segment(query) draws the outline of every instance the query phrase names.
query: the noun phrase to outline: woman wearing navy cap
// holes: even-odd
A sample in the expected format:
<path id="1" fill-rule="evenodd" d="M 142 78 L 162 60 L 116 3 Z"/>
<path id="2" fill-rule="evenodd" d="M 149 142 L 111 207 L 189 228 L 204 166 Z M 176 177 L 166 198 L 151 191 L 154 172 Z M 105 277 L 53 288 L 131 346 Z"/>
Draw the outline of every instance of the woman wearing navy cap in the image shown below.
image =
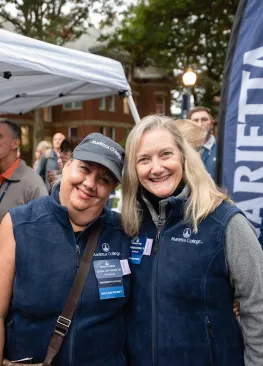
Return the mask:
<path id="1" fill-rule="evenodd" d="M 25 364 L 42 364 L 46 356 L 48 345 L 58 318 L 61 314 L 74 280 L 88 239 L 95 225 L 101 221 L 102 227 L 89 273 L 67 334 L 55 361 L 55 366 L 127 366 L 123 348 L 125 339 L 124 310 L 129 294 L 129 280 L 127 264 L 129 242 L 122 228 L 118 214 L 104 207 L 112 191 L 121 181 L 124 153 L 123 149 L 112 140 L 98 133 L 94 133 L 87 136 L 75 149 L 72 157 L 64 167 L 61 183 L 55 186 L 50 197 L 44 197 L 29 204 L 12 209 L 5 217 L 0 228 L 0 279 L 1 287 L 0 310 L 0 364 L 11 366 Z"/>

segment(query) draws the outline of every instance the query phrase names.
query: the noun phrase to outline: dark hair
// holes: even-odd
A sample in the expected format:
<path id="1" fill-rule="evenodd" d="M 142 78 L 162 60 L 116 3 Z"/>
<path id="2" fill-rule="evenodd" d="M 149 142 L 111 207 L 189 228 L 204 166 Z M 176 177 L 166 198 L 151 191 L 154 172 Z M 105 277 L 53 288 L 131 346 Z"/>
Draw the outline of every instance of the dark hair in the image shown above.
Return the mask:
<path id="1" fill-rule="evenodd" d="M 22 134 L 21 127 L 10 120 L 8 119 L 0 119 L 0 123 L 2 124 L 6 124 L 9 128 L 12 134 L 12 138 L 21 140 Z"/>
<path id="2" fill-rule="evenodd" d="M 209 108 L 201 106 L 197 106 L 193 108 L 188 112 L 188 119 L 191 119 L 192 114 L 196 113 L 197 112 L 207 112 L 209 115 L 211 119 L 213 119 L 211 114 L 211 110 Z"/>
<path id="3" fill-rule="evenodd" d="M 80 137 L 70 137 L 63 140 L 60 146 L 60 151 L 62 152 L 69 151 L 73 152 L 73 151 L 78 144 L 84 139 Z"/>

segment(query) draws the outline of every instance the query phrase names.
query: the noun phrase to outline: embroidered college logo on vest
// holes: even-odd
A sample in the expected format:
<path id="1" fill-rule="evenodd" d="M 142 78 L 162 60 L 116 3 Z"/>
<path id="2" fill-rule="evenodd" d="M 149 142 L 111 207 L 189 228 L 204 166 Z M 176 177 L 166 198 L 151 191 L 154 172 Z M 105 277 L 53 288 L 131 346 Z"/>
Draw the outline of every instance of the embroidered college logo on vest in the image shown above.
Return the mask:
<path id="1" fill-rule="evenodd" d="M 183 234 L 184 238 L 189 238 L 191 236 L 191 232 L 192 233 L 190 228 L 186 228 L 185 230 L 184 228 Z"/>
<path id="2" fill-rule="evenodd" d="M 171 237 L 171 241 L 186 243 L 194 244 L 196 245 L 203 244 L 203 241 L 199 239 L 194 239 L 190 238 L 192 234 L 192 230 L 189 228 L 185 228 L 182 233 L 182 236 L 184 237 Z"/>
<path id="3" fill-rule="evenodd" d="M 105 243 L 103 243 L 102 246 L 102 250 L 105 252 L 109 252 L 110 248 L 109 244 Z"/>
<path id="4" fill-rule="evenodd" d="M 93 256 L 96 257 L 114 256 L 120 257 L 118 256 L 120 256 L 120 252 L 114 252 L 110 251 L 110 246 L 109 244 L 104 242 L 101 247 L 102 251 L 98 253 L 94 253 Z"/>

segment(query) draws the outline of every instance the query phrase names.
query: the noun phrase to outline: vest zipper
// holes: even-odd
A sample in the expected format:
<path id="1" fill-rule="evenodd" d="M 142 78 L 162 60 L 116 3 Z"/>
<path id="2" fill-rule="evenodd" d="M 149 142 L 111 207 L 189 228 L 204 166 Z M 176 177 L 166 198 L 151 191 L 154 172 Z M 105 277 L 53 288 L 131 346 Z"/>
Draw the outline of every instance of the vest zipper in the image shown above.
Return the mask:
<path id="1" fill-rule="evenodd" d="M 76 245 L 76 264 L 77 268 L 79 268 L 81 260 L 80 249 L 80 247 L 77 243 Z"/>
<path id="2" fill-rule="evenodd" d="M 207 324 L 209 333 L 212 338 L 216 337 L 215 336 L 211 323 L 208 317 Z"/>
<path id="3" fill-rule="evenodd" d="M 152 366 L 156 366 L 157 365 L 156 352 L 157 336 L 156 323 L 156 312 L 157 292 L 156 288 L 157 278 L 157 274 L 159 258 L 159 246 L 161 230 L 163 226 L 163 224 L 158 215 L 158 217 L 157 232 L 155 240 L 155 244 L 153 249 L 153 253 L 155 254 L 152 271 Z"/>
<path id="4" fill-rule="evenodd" d="M 157 290 L 156 286 L 157 282 L 157 277 L 159 258 L 159 252 L 160 254 L 159 248 L 161 231 L 164 227 L 166 223 L 169 220 L 170 216 L 169 214 L 165 222 L 161 220 L 160 216 L 158 216 L 157 231 L 156 237 L 155 240 L 155 244 L 153 248 L 153 253 L 156 254 L 153 259 L 152 276 L 152 366 L 156 366 L 157 364 L 157 357 L 156 353 L 157 353 L 156 349 L 157 341 L 156 316 L 157 318 Z"/>
<path id="5" fill-rule="evenodd" d="M 157 231 L 157 233 L 155 239 L 155 243 L 153 249 L 153 253 L 156 254 L 157 254 L 159 247 L 159 242 L 161 229 L 163 225 L 161 220 L 159 216 L 158 215 Z"/>
<path id="6" fill-rule="evenodd" d="M 157 338 L 156 319 L 156 311 L 157 293 L 156 289 L 157 277 L 157 270 L 159 257 L 159 253 L 157 250 L 155 258 L 154 259 L 152 271 L 152 366 L 156 366 L 156 345 L 157 341 L 156 336 Z"/>
<path id="7" fill-rule="evenodd" d="M 75 362 L 75 335 L 77 327 L 78 321 L 78 311 L 81 301 L 81 297 L 78 305 L 74 313 L 74 316 L 69 330 L 68 337 L 69 344 L 68 345 L 68 353 L 69 357 L 68 358 L 69 364 L 70 366 L 74 366 Z M 76 263 L 73 256 L 73 263 L 75 271 L 75 272 L 74 279 L 77 273 L 77 268 L 79 267 L 81 258 L 80 251 L 80 246 L 76 241 L 75 234 L 74 236 L 74 242 L 73 242 L 75 246 L 76 259 Z"/>
<path id="8" fill-rule="evenodd" d="M 210 361 L 212 366 L 214 365 L 214 348 L 213 341 L 214 343 L 215 334 L 213 330 L 212 325 L 208 316 L 206 316 L 206 322 L 209 335 L 209 340 L 210 356 Z"/>

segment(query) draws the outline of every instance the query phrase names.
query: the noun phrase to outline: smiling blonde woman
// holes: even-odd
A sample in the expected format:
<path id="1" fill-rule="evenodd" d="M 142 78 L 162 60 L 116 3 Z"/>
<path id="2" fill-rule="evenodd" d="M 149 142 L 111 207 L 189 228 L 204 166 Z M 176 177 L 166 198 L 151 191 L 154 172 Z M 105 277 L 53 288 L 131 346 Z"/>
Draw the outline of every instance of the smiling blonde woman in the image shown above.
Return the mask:
<path id="1" fill-rule="evenodd" d="M 130 247 L 130 261 L 132 273 L 131 299 L 127 313 L 127 350 L 131 366 L 156 365 L 205 366 L 217 365 L 224 366 L 261 366 L 263 357 L 263 253 L 252 227 L 241 212 L 231 201 L 225 193 L 218 189 L 206 170 L 197 151 L 187 142 L 174 121 L 168 117 L 153 115 L 145 118 L 132 129 L 127 141 L 123 185 L 122 223 L 127 234 L 133 237 Z M 236 319 L 232 309 L 234 296 L 240 303 L 241 327 Z"/>

